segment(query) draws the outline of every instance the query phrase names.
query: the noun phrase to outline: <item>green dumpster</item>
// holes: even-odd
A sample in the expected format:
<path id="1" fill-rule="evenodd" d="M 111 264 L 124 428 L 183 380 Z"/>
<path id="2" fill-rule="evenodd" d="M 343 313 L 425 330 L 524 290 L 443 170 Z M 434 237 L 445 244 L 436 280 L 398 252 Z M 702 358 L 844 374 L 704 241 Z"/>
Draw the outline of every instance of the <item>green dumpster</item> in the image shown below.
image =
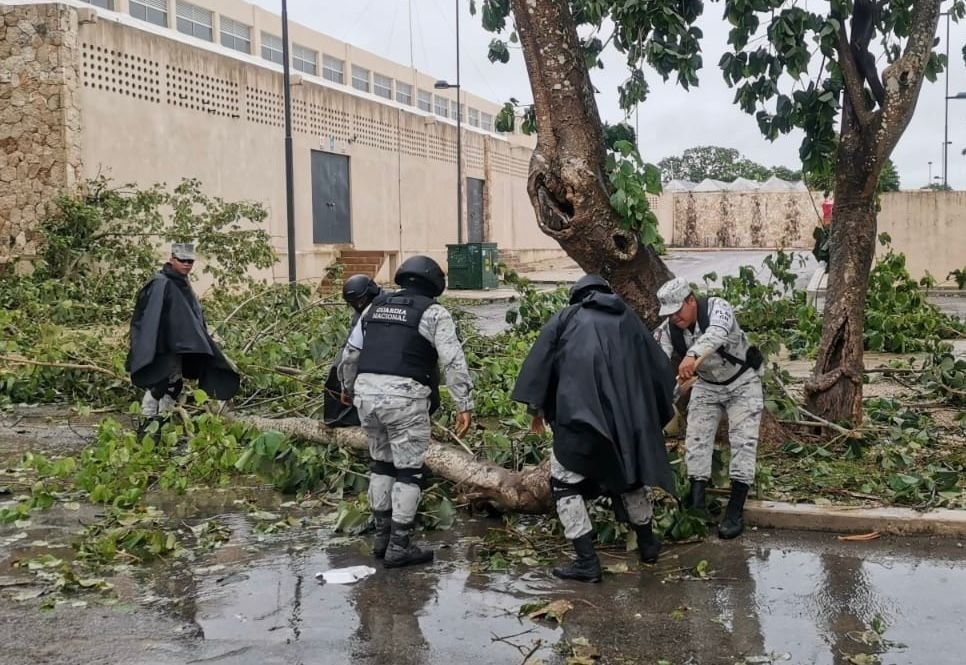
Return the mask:
<path id="1" fill-rule="evenodd" d="M 447 245 L 448 255 L 448 273 L 447 280 L 449 289 L 456 289 L 475 290 L 496 288 L 498 284 L 496 269 L 498 261 L 497 243 L 464 243 Z"/>

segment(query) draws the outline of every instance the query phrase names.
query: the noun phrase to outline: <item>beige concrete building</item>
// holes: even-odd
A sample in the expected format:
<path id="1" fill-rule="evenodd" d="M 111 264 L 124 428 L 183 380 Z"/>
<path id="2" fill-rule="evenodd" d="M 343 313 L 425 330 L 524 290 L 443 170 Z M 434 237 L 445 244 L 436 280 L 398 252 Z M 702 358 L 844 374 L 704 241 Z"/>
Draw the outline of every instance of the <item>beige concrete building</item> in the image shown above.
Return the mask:
<path id="1" fill-rule="evenodd" d="M 55 4 L 27 0 L 0 0 L 0 263 L 35 254 L 39 242 L 36 227 L 51 199 L 85 178 L 107 173 L 120 183 L 174 184 L 184 177 L 199 178 L 208 192 L 229 200 L 247 199 L 263 203 L 270 213 L 266 224 L 282 260 L 265 276 L 287 279 L 281 17 L 239 0 L 63 0 Z M 297 273 L 300 279 L 317 280 L 340 254 L 349 266 L 370 267 L 386 280 L 400 259 L 415 253 L 429 253 L 445 264 L 446 244 L 457 241 L 455 89 L 434 90 L 435 78 L 296 24 L 290 23 Z M 523 262 L 563 254 L 558 245 L 538 230 L 525 187 L 533 138 L 493 132 L 499 104 L 463 92 L 464 240 L 497 242 L 501 255 Z M 650 197 L 664 238 L 671 247 L 809 247 L 822 200 L 809 192 L 705 191 Z M 878 230 L 889 232 L 917 278 L 928 270 L 941 281 L 949 271 L 966 266 L 961 230 L 966 224 L 966 192 L 902 192 L 882 196 Z"/>
<path id="2" fill-rule="evenodd" d="M 4 113 L 0 141 L 0 179 L 0 262 L 14 256 L 30 256 L 37 247 L 34 225 L 53 193 L 73 187 L 80 179 L 106 173 L 120 183 L 175 183 L 186 176 L 199 179 L 209 193 L 228 199 L 258 200 L 269 209 L 268 227 L 281 258 L 270 276 L 287 279 L 281 17 L 240 0 L 66 0 L 58 3 L 0 2 L 0 112 Z M 380 277 L 387 278 L 401 257 L 428 252 L 445 264 L 446 244 L 457 242 L 456 145 L 456 89 L 433 89 L 436 78 L 290 22 L 297 276 L 316 281 L 341 251 L 363 250 L 383 258 Z M 464 240 L 497 242 L 502 252 L 524 259 L 561 253 L 558 246 L 538 230 L 526 191 L 526 178 L 533 142 L 530 137 L 495 133 L 493 124 L 500 105 L 464 91 L 461 96 L 463 117 Z"/>

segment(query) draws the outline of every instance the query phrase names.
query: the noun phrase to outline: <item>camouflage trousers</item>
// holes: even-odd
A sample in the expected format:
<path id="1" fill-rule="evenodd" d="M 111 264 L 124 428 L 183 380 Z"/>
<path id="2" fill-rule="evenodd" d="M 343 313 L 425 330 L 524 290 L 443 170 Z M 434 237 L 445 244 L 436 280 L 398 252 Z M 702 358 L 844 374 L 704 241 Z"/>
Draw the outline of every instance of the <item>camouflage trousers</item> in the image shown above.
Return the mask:
<path id="1" fill-rule="evenodd" d="M 367 436 L 371 458 L 376 461 L 391 464 L 397 471 L 404 470 L 417 473 L 422 469 L 431 434 L 428 398 L 417 398 L 394 395 L 357 395 L 355 401 L 361 425 Z M 368 496 L 371 509 L 381 511 L 392 510 L 393 520 L 402 523 L 410 523 L 414 521 L 421 494 L 419 485 L 408 482 L 396 482 L 396 477 L 374 472 L 370 474 Z"/>
<path id="2" fill-rule="evenodd" d="M 727 413 L 729 430 L 728 435 L 731 451 L 730 478 L 751 485 L 755 479 L 757 446 L 763 407 L 762 383 L 759 377 L 753 375 L 748 379 L 743 378 L 728 386 L 715 385 L 699 380 L 693 388 L 688 410 L 685 460 L 689 477 L 706 480 L 711 477 L 714 442 L 721 415 Z"/>
<path id="3" fill-rule="evenodd" d="M 563 526 L 565 537 L 569 540 L 573 540 L 590 532 L 592 527 L 584 498 L 578 494 L 556 498 L 555 502 L 558 516 Z M 646 486 L 620 496 L 631 525 L 645 525 L 653 518 L 653 508 L 650 493 Z M 585 477 L 564 467 L 551 452 L 551 477 L 561 483 L 572 485 L 577 485 L 584 481 Z"/>

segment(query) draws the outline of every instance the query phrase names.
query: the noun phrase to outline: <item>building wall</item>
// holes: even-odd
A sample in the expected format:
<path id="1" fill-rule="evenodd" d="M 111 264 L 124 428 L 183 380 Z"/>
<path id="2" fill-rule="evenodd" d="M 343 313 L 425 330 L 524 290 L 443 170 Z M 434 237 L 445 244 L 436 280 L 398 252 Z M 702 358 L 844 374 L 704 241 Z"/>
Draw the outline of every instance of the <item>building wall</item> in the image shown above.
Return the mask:
<path id="1" fill-rule="evenodd" d="M 672 246 L 681 247 L 784 248 L 810 251 L 814 245 L 812 232 L 820 217 L 822 195 L 802 192 L 731 192 L 674 193 L 663 195 L 654 207 L 662 229 L 673 225 Z M 876 228 L 891 235 L 892 248 L 905 254 L 909 271 L 918 280 L 928 271 L 942 283 L 951 270 L 966 267 L 966 244 L 963 239 L 966 228 L 966 192 L 905 191 L 882 194 Z M 887 250 L 877 245 L 878 255 Z"/>
<path id="2" fill-rule="evenodd" d="M 886 232 L 891 236 L 893 249 L 906 254 L 906 265 L 911 275 L 917 279 L 924 277 L 927 271 L 941 283 L 953 269 L 966 269 L 966 192 L 906 191 L 882 195 L 877 227 L 879 233 Z M 877 251 L 880 256 L 886 250 L 878 245 Z"/>
<path id="3" fill-rule="evenodd" d="M 198 178 L 208 193 L 230 200 L 252 200 L 264 204 L 270 213 L 266 225 L 282 260 L 263 276 L 287 279 L 283 80 L 279 65 L 136 20 L 121 12 L 97 11 L 98 19 L 73 26 L 71 81 L 63 84 L 78 106 L 84 129 L 74 128 L 75 152 L 83 161 L 82 177 L 106 174 L 118 182 L 147 186 L 161 181 L 173 187 L 181 178 Z M 356 249 L 386 251 L 392 256 L 382 271 L 384 279 L 402 256 L 426 252 L 445 263 L 447 243 L 457 242 L 456 121 L 327 81 L 317 76 L 297 76 L 292 87 L 292 106 L 297 273 L 300 279 L 318 280 L 341 247 L 313 243 L 311 157 L 313 150 L 346 155 L 350 166 L 351 245 Z M 526 192 L 526 175 L 533 142 L 529 137 L 501 136 L 463 124 L 463 176 L 485 180 L 485 239 L 509 250 L 560 252 L 558 245 L 538 231 Z M 393 69 L 380 59 L 343 45 L 343 52 L 388 74 L 413 76 L 414 85 L 427 85 L 427 77 L 407 68 Z M 258 26 L 279 19 L 247 4 L 227 1 L 206 3 L 218 11 L 245 6 L 252 15 L 234 14 L 236 20 L 250 21 L 258 35 Z M 323 40 L 311 44 L 338 53 L 338 43 Z M 467 95 L 466 102 L 495 111 L 494 103 L 480 101 Z M 292 42 L 320 37 L 293 29 Z M 44 127 L 67 126 L 56 118 L 44 117 Z M 64 177 L 57 181 L 55 192 L 74 184 Z M 92 14 L 95 10 L 72 3 L 81 13 Z M 23 5 L 17 11 L 38 11 L 37 6 Z M 72 9 L 51 5 L 68 17 Z M 51 190 L 36 198 L 46 201 L 55 193 Z M 22 62 L 17 67 L 23 76 L 30 77 Z M 464 191 L 464 241 L 467 222 Z"/>
<path id="4" fill-rule="evenodd" d="M 77 14 L 67 7 L 56 5 L 2 5 L 0 9 L 0 265 L 23 255 L 32 256 L 36 252 L 39 239 L 36 227 L 56 195 L 76 182 L 80 166 L 80 116 L 77 89 Z"/>

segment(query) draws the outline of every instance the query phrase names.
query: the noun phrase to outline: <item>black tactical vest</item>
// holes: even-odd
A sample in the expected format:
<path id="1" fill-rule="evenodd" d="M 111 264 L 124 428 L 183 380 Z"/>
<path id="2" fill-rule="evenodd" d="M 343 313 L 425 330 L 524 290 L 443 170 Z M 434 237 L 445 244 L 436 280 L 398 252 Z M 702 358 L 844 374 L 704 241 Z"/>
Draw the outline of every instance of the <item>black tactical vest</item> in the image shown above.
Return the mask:
<path id="1" fill-rule="evenodd" d="M 738 367 L 738 371 L 726 381 L 720 382 L 704 380 L 708 383 L 715 385 L 728 385 L 732 383 L 748 369 L 759 369 L 763 361 L 763 357 L 759 349 L 754 346 L 749 346 L 746 358 L 742 359 L 727 352 L 721 347 L 716 350 L 717 354 L 726 361 Z M 669 322 L 668 327 L 672 346 L 680 358 L 684 359 L 688 349 L 681 329 Z M 697 298 L 697 322 L 702 332 L 706 332 L 709 325 L 709 304 L 707 298 Z"/>
<path id="2" fill-rule="evenodd" d="M 433 345 L 418 332 L 419 324 L 424 313 L 436 300 L 404 291 L 380 295 L 372 303 L 363 319 L 364 343 L 360 356 L 358 372 L 408 377 L 426 386 L 433 387 L 439 383 L 438 354 Z"/>

